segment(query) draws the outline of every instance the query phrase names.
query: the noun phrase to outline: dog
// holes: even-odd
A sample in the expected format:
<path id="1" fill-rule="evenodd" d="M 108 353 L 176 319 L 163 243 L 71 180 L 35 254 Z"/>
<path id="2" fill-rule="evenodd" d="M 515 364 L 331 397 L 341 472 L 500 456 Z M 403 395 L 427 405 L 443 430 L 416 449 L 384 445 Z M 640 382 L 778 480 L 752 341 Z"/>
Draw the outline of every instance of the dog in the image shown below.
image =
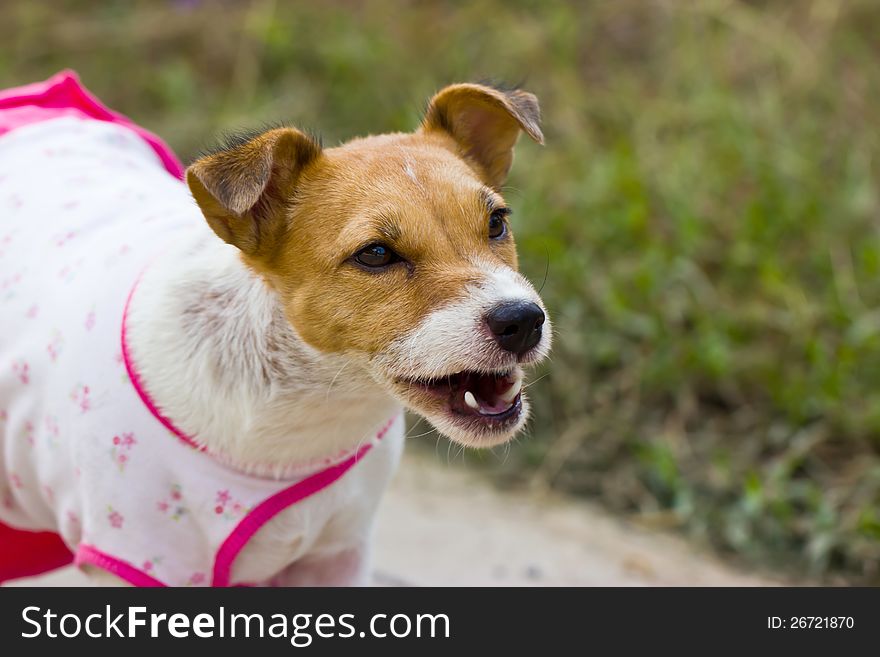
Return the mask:
<path id="1" fill-rule="evenodd" d="M 146 585 L 362 585 L 368 583 L 371 527 L 377 505 L 397 465 L 404 440 L 403 408 L 416 412 L 454 442 L 482 449 L 504 443 L 523 427 L 529 414 L 522 368 L 541 361 L 550 350 L 551 328 L 543 302 L 519 269 L 508 204 L 501 194 L 520 132 L 543 144 L 538 101 L 530 92 L 469 83 L 448 85 L 432 97 L 416 131 L 358 138 L 331 149 L 297 128 L 281 127 L 230 137 L 186 168 L 183 185 L 166 146 L 100 104 L 70 77 L 48 82 L 50 94 L 60 85 L 87 108 L 19 126 L 0 139 L 0 265 L 0 522 L 0 542 L 19 556 L 44 555 L 25 575 L 74 560 L 96 583 Z"/>

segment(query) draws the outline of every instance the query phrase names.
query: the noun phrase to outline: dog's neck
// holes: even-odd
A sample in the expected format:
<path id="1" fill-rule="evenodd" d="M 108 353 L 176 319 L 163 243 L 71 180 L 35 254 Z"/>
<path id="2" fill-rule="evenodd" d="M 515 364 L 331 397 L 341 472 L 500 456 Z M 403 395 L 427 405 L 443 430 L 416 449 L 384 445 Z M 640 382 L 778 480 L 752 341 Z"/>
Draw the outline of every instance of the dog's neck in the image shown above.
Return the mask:
<path id="1" fill-rule="evenodd" d="M 372 378 L 356 358 L 323 355 L 302 342 L 286 319 L 277 295 L 241 261 L 237 251 L 206 231 L 191 244 L 177 248 L 156 260 L 143 274 L 130 303 L 127 322 L 127 347 L 145 389 L 162 413 L 209 452 L 236 468 L 266 476 L 280 476 L 353 450 L 373 437 L 385 422 L 401 410 L 397 403 Z"/>

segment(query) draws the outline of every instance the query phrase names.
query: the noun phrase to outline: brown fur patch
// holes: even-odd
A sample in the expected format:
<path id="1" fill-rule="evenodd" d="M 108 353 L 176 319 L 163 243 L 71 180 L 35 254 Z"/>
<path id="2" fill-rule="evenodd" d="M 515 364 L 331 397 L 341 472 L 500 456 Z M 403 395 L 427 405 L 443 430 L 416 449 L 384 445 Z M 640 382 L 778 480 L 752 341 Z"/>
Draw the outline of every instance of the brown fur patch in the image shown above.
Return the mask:
<path id="1" fill-rule="evenodd" d="M 225 241 L 234 245 L 250 256 L 268 256 L 276 249 L 276 239 L 283 231 L 285 211 L 292 189 L 303 168 L 320 155 L 320 146 L 300 131 L 290 128 L 277 128 L 269 131 L 250 140 L 201 158 L 187 170 L 187 181 L 193 195 L 212 229 Z"/>
<path id="2" fill-rule="evenodd" d="M 283 295 L 290 321 L 306 342 L 324 351 L 341 352 L 349 349 L 373 354 L 419 323 L 429 311 L 464 293 L 466 285 L 479 283 L 483 275 L 476 263 L 486 260 L 517 267 L 513 237 L 494 243 L 487 238 L 488 214 L 483 195 L 484 187 L 470 168 L 450 152 L 444 139 L 425 135 L 397 135 L 363 139 L 327 152 L 303 175 L 285 243 L 272 263 L 254 263 Z M 349 260 L 359 249 L 375 241 L 386 244 L 407 261 L 378 272 L 365 271 Z"/>
<path id="3" fill-rule="evenodd" d="M 291 129 L 273 130 L 234 149 L 201 159 L 188 169 L 188 180 L 196 200 L 216 233 L 242 250 L 244 260 L 280 294 L 290 323 L 307 343 L 325 352 L 359 352 L 373 355 L 420 323 L 430 311 L 466 293 L 467 286 L 482 282 L 481 262 L 518 267 L 513 235 L 497 240 L 488 239 L 489 197 L 496 205 L 504 203 L 497 191 L 510 163 L 509 153 L 521 127 L 540 140 L 537 105 L 532 95 L 519 92 L 512 96 L 478 85 L 456 85 L 436 95 L 422 129 L 412 134 L 390 134 L 354 140 L 340 147 L 322 151 L 302 133 Z M 352 255 L 373 242 L 390 247 L 405 260 L 378 272 L 353 263 Z M 463 110 L 469 118 L 462 124 Z"/>
<path id="4" fill-rule="evenodd" d="M 472 84 L 456 84 L 445 88 L 435 95 L 429 104 L 423 123 L 422 129 L 427 132 L 437 131 L 444 132 L 453 137 L 461 154 L 474 165 L 486 183 L 498 190 L 506 178 L 513 160 L 513 148 L 522 130 L 538 143 L 543 144 L 543 136 L 540 126 L 540 111 L 537 99 L 533 94 L 517 89 L 506 91 L 482 85 Z"/>

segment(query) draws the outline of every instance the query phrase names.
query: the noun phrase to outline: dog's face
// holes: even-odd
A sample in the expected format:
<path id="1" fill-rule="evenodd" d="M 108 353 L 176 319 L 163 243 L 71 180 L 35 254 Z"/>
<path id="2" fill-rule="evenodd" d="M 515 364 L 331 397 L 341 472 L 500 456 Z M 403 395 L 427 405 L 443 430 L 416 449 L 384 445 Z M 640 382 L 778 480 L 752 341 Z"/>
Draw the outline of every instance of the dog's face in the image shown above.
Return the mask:
<path id="1" fill-rule="evenodd" d="M 517 256 L 508 218 L 510 211 L 499 191 L 511 164 L 513 146 L 521 130 L 542 142 L 536 98 L 522 91 L 504 92 L 478 85 L 453 85 L 433 98 L 421 127 L 416 133 L 384 135 L 355 140 L 336 148 L 324 149 L 298 130 L 282 128 L 233 143 L 217 153 L 200 158 L 187 172 L 188 183 L 209 224 L 220 237 L 241 249 L 245 262 L 261 274 L 281 297 L 289 321 L 302 340 L 321 352 L 344 355 L 361 363 L 382 386 L 453 440 L 472 446 L 490 446 L 509 439 L 525 422 L 529 406 L 522 391 L 522 365 L 542 360 L 550 348 L 550 329 L 542 302 L 529 282 L 517 272 Z"/>

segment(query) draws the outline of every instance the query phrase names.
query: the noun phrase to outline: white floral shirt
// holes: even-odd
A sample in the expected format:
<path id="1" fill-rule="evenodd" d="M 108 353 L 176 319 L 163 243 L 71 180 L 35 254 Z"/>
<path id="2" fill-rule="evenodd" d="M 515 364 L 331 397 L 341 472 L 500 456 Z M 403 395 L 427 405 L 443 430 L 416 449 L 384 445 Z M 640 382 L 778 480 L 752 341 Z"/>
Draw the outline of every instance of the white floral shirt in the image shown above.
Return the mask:
<path id="1" fill-rule="evenodd" d="M 0 138 L 0 522 L 17 529 L 57 531 L 78 562 L 105 568 L 136 585 L 240 585 L 232 580 L 231 564 L 250 536 L 273 515 L 341 475 L 362 455 L 293 482 L 262 479 L 235 472 L 177 438 L 141 400 L 123 351 L 121 332 L 127 299 L 144 267 L 169 241 L 185 237 L 202 219 L 184 184 L 169 174 L 154 150 L 134 132 L 112 123 L 61 117 L 17 128 Z"/>

